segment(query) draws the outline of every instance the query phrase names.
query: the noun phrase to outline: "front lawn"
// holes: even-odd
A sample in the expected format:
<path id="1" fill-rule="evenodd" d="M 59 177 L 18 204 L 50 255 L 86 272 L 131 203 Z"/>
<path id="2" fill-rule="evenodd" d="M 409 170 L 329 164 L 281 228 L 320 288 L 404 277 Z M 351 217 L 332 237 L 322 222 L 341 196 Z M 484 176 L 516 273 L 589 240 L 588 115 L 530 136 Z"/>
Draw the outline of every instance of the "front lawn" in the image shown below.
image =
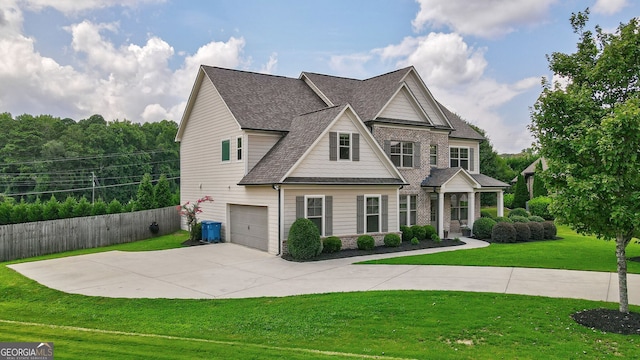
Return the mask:
<path id="1" fill-rule="evenodd" d="M 593 237 L 579 235 L 566 226 L 558 226 L 558 236 L 563 239 L 557 240 L 543 241 L 509 244 L 501 244 L 495 243 L 485 248 L 462 250 L 432 254 L 400 257 L 363 262 L 367 264 L 398 264 L 421 265 L 457 265 L 542 268 L 616 272 L 615 242 L 600 240 Z M 640 245 L 634 240 L 627 248 L 627 258 L 640 256 Z M 628 261 L 628 272 L 640 274 L 640 262 Z"/>

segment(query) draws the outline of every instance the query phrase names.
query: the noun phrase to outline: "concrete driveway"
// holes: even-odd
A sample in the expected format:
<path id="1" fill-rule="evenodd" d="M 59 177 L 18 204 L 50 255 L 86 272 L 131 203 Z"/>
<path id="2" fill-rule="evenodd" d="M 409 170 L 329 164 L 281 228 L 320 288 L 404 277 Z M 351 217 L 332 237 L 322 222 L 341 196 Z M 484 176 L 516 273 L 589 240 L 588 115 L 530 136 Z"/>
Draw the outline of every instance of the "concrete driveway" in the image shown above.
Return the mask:
<path id="1" fill-rule="evenodd" d="M 290 262 L 260 251 L 229 243 L 147 252 L 130 252 L 114 251 L 11 265 L 9 267 L 47 287 L 70 293 L 94 296 L 132 298 L 183 298 L 206 299 L 274 297 L 319 293 L 382 290 L 453 290 L 533 295 L 618 302 L 617 273 L 539 269 L 487 267 L 393 265 L 352 265 L 355 261 L 466 249 L 487 246 L 485 242 L 469 239 L 462 239 L 468 244 L 459 247 L 419 250 L 410 252 L 302 263 Z M 630 303 L 640 305 L 640 275 L 629 275 L 628 282 Z"/>

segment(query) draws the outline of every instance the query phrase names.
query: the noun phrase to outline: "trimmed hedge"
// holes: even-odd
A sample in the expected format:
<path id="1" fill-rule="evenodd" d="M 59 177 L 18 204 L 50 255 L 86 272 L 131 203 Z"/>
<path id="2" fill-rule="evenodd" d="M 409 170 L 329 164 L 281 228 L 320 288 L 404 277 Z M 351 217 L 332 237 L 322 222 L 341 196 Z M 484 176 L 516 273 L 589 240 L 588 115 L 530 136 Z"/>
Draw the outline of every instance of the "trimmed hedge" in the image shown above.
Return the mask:
<path id="1" fill-rule="evenodd" d="M 363 250 L 373 250 L 375 247 L 375 242 L 374 238 L 370 235 L 362 235 L 357 238 L 357 245 L 358 249 Z"/>
<path id="2" fill-rule="evenodd" d="M 516 243 L 516 230 L 513 224 L 504 222 L 502 222 L 495 225 L 492 230 L 492 235 L 491 240 L 497 243 Z"/>
<path id="3" fill-rule="evenodd" d="M 494 219 L 497 223 L 500 222 L 514 223 L 513 222 L 513 220 L 512 220 L 508 217 L 501 216 L 503 217 L 498 217 Z"/>
<path id="4" fill-rule="evenodd" d="M 323 239 L 323 248 L 322 252 L 325 253 L 334 253 L 340 251 L 342 248 L 342 242 L 340 238 L 335 236 L 330 236 Z"/>
<path id="5" fill-rule="evenodd" d="M 516 216 L 510 216 L 510 218 L 515 224 L 516 222 L 523 223 L 527 223 L 529 222 L 529 218 L 528 217 L 515 215 Z"/>
<path id="6" fill-rule="evenodd" d="M 310 259 L 317 256 L 322 252 L 323 248 L 318 228 L 311 220 L 304 218 L 298 218 L 291 226 L 288 236 L 288 250 L 293 258 L 302 260 L 306 259 Z"/>
<path id="7" fill-rule="evenodd" d="M 425 239 L 431 239 L 433 235 L 433 234 L 437 234 L 436 228 L 434 226 L 430 225 L 425 225 L 423 227 L 425 231 Z"/>
<path id="8" fill-rule="evenodd" d="M 529 227 L 527 223 L 517 222 L 512 224 L 514 228 L 516 231 L 516 241 L 519 242 L 526 242 L 530 240 L 531 236 L 531 232 Z"/>
<path id="9" fill-rule="evenodd" d="M 508 193 L 503 195 L 503 205 L 505 208 L 509 208 L 509 209 L 513 207 L 514 195 L 515 194 Z"/>
<path id="10" fill-rule="evenodd" d="M 546 237 L 545 236 L 544 228 L 542 223 L 534 222 L 530 222 L 526 224 L 529 226 L 531 233 L 531 240 L 542 240 Z"/>
<path id="11" fill-rule="evenodd" d="M 412 226 L 411 227 L 412 235 L 422 241 L 426 239 L 426 228 L 425 230 L 424 226 L 418 225 L 414 225 Z"/>
<path id="12" fill-rule="evenodd" d="M 492 214 L 490 214 L 492 213 L 486 210 L 481 210 L 480 215 L 482 217 L 493 218 Z"/>
<path id="13" fill-rule="evenodd" d="M 402 233 L 402 240 L 405 241 L 410 241 L 414 236 L 413 232 L 411 227 L 403 225 L 399 227 Z"/>
<path id="14" fill-rule="evenodd" d="M 398 235 L 393 233 L 389 233 L 384 236 L 384 245 L 388 247 L 399 247 L 402 241 L 401 237 Z"/>
<path id="15" fill-rule="evenodd" d="M 512 218 L 514 216 L 519 216 L 528 217 L 531 215 L 526 209 L 522 208 L 516 208 L 512 210 L 511 210 L 508 216 L 508 217 Z"/>
<path id="16" fill-rule="evenodd" d="M 545 196 L 540 196 L 530 200 L 528 204 L 531 214 L 534 215 L 539 216 L 547 220 L 552 220 L 553 218 L 549 210 L 549 206 L 553 200 L 549 197 Z"/>
<path id="17" fill-rule="evenodd" d="M 553 221 L 547 221 L 542 223 L 544 231 L 544 238 L 547 239 L 555 239 L 557 234 L 557 229 Z"/>
<path id="18" fill-rule="evenodd" d="M 472 232 L 476 238 L 481 239 L 491 239 L 492 229 L 496 224 L 496 221 L 490 218 L 484 217 L 480 217 L 482 218 L 476 220 L 473 224 Z"/>

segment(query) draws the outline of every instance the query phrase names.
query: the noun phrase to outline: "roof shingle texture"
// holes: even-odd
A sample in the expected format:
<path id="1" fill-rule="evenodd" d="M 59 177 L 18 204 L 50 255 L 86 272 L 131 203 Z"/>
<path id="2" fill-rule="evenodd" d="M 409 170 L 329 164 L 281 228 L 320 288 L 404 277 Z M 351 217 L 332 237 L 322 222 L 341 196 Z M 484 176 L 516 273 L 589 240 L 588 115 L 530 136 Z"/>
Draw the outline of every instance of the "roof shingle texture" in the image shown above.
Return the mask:
<path id="1" fill-rule="evenodd" d="M 429 176 L 424 179 L 421 184 L 422 187 L 440 187 L 448 181 L 462 169 L 459 167 L 452 168 L 443 168 L 445 169 L 432 168 Z M 474 174 L 468 173 L 475 181 L 479 183 L 481 187 L 509 187 L 510 185 L 498 180 L 483 174 Z"/>

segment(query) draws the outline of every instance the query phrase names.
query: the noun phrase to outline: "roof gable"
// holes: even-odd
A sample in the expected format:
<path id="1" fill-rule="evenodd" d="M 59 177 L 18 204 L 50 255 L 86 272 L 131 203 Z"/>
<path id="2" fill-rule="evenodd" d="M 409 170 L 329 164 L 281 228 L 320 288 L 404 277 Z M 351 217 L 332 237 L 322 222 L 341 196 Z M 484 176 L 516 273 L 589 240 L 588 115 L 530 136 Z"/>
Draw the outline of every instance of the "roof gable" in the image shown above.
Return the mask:
<path id="1" fill-rule="evenodd" d="M 421 107 L 416 99 L 405 84 L 403 84 L 383 107 L 375 117 L 376 118 L 398 119 L 403 120 L 423 122 L 433 125 L 428 116 Z"/>

